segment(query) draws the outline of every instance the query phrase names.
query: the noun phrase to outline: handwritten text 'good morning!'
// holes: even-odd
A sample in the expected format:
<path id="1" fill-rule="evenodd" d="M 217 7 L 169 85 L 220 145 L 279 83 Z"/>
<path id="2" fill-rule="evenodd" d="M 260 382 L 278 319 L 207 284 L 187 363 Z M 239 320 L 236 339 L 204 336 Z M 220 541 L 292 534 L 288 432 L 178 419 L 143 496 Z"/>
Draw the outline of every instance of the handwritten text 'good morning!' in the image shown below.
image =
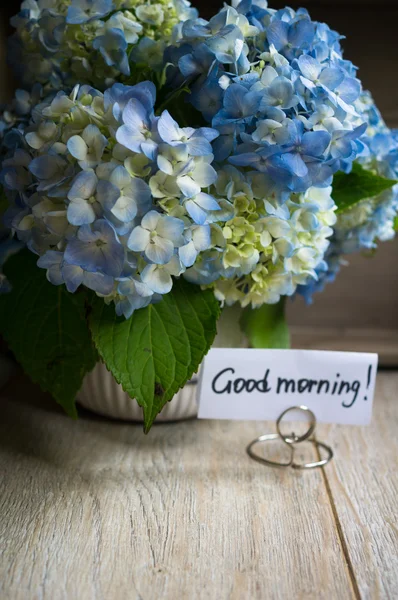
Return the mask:
<path id="1" fill-rule="evenodd" d="M 340 396 L 342 399 L 342 407 L 351 409 L 360 394 L 361 382 L 357 380 L 348 381 L 341 378 L 340 374 L 336 372 L 335 376 L 327 379 L 303 378 L 293 378 L 273 376 L 270 369 L 266 369 L 264 376 L 260 380 L 252 379 L 246 379 L 242 377 L 234 377 L 236 371 L 232 367 L 228 367 L 221 370 L 214 378 L 211 385 L 214 393 L 221 394 L 261 393 L 266 394 L 276 393 L 277 395 L 302 394 L 313 394 L 329 396 Z M 368 373 L 368 381 L 370 381 L 370 373 Z M 362 399 L 367 400 L 366 394 Z"/>

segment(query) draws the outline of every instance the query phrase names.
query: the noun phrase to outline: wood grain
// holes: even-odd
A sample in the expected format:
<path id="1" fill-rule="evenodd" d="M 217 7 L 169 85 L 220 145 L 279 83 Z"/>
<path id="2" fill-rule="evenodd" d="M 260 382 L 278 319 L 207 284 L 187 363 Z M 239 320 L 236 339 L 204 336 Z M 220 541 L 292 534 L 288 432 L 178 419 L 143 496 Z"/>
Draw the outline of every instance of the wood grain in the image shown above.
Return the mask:
<path id="1" fill-rule="evenodd" d="M 321 471 L 300 474 L 267 469 L 247 457 L 245 447 L 249 441 L 270 428 L 269 424 L 194 421 L 155 427 L 146 438 L 138 426 L 109 422 L 86 414 L 77 422 L 72 422 L 39 395 L 36 404 L 21 399 L 33 389 L 22 381 L 3 395 L 0 453 L 0 470 L 4 475 L 0 504 L 0 531 L 3 553 L 0 570 L 0 596 L 2 600 L 59 599 L 169 599 L 332 598 L 355 598 L 349 572 Z"/>
<path id="2" fill-rule="evenodd" d="M 143 436 L 140 426 L 107 421 L 84 412 L 77 423 L 68 419 L 42 394 L 23 379 L 12 384 L 1 396 L 3 420 L 0 426 L 0 472 L 4 475 L 0 495 L 0 596 L 2 600 L 151 599 L 264 599 L 309 598 L 330 600 L 395 598 L 398 588 L 397 534 L 398 372 L 382 372 L 378 377 L 374 420 L 370 428 L 318 426 L 318 438 L 332 444 L 336 459 L 323 471 L 300 473 L 267 469 L 245 456 L 245 445 L 259 434 L 273 429 L 273 424 L 193 421 L 154 427 L 149 436 Z"/>
<path id="3" fill-rule="evenodd" d="M 333 441 L 336 452 L 345 459 L 335 461 L 325 473 L 331 493 L 332 503 L 335 507 L 359 590 L 362 598 L 372 600 L 398 597 L 398 435 L 398 372 L 379 375 L 373 421 L 370 427 L 351 429 L 334 426 L 323 428 L 322 435 Z"/>
<path id="4" fill-rule="evenodd" d="M 389 330 L 380 328 L 381 329 L 340 327 L 290 326 L 291 340 L 293 348 L 302 349 L 312 349 L 338 351 L 365 352 L 377 353 L 379 356 L 379 365 L 385 367 L 398 367 L 398 328 Z"/>

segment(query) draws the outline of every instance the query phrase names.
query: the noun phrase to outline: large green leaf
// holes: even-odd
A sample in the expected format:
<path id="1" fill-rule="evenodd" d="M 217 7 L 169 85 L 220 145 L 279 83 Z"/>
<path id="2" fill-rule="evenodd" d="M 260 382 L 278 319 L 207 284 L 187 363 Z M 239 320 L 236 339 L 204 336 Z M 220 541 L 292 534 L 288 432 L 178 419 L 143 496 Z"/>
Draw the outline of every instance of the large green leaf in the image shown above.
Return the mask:
<path id="1" fill-rule="evenodd" d="M 64 286 L 55 287 L 47 281 L 45 271 L 36 266 L 37 257 L 27 250 L 23 250 L 9 259 L 6 264 L 4 270 L 12 285 L 12 292 L 0 296 L 0 332 L 8 343 L 11 349 L 27 374 L 46 391 L 50 392 L 56 400 L 70 416 L 76 417 L 75 397 L 81 386 L 84 375 L 93 368 L 97 360 L 97 356 L 86 320 L 86 296 L 84 292 L 69 294 Z"/>
<path id="2" fill-rule="evenodd" d="M 216 333 L 216 323 L 221 310 L 211 291 L 203 291 L 197 286 L 180 279 L 175 281 L 172 291 L 163 297 L 162 301 L 134 312 L 131 318 L 127 320 L 117 317 L 113 306 L 107 306 L 98 298 L 94 303 L 90 318 L 91 331 L 97 348 L 107 367 L 131 398 L 135 398 L 143 409 L 145 432 L 149 430 L 156 416 L 163 407 L 197 370 L 203 358 L 210 348 Z"/>
<path id="3" fill-rule="evenodd" d="M 290 339 L 289 330 L 285 318 L 285 299 L 283 298 L 276 304 L 265 304 L 256 310 L 248 307 L 243 311 L 240 322 L 243 330 L 248 338 L 252 348 L 288 349 L 290 346 Z"/>
<path id="4" fill-rule="evenodd" d="M 351 173 L 347 174 L 339 172 L 334 175 L 332 196 L 338 208 L 337 213 L 343 212 L 364 199 L 376 197 L 382 192 L 394 186 L 398 182 L 380 176 L 370 171 L 365 169 L 358 163 L 354 163 L 353 168 Z"/>

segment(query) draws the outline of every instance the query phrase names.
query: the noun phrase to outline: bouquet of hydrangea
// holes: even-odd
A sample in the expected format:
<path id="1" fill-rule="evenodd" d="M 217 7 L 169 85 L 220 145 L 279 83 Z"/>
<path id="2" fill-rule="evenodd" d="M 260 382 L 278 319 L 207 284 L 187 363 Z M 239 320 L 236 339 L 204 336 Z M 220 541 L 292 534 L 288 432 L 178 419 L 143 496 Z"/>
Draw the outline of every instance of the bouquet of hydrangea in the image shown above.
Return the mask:
<path id="1" fill-rule="evenodd" d="M 142 406 L 147 431 L 160 410 L 195 372 L 214 339 L 221 308 L 237 303 L 243 308 L 241 324 L 254 347 L 286 347 L 288 338 L 283 316 L 284 297 L 300 293 L 308 299 L 334 277 L 345 254 L 375 247 L 378 241 L 392 238 L 398 204 L 398 137 L 386 127 L 369 93 L 363 91 L 354 64 L 343 58 L 339 35 L 325 24 L 312 21 L 306 10 L 272 10 L 265 0 L 245 0 L 225 6 L 209 21 L 200 18 L 186 0 L 24 0 L 19 14 L 12 19 L 11 62 L 22 83 L 12 103 L 3 109 L 1 127 L 1 179 L 7 204 L 4 219 L 1 286 L 0 330 L 28 374 L 53 396 L 71 415 L 75 415 L 74 401 L 85 374 L 101 359 L 128 394 Z"/>

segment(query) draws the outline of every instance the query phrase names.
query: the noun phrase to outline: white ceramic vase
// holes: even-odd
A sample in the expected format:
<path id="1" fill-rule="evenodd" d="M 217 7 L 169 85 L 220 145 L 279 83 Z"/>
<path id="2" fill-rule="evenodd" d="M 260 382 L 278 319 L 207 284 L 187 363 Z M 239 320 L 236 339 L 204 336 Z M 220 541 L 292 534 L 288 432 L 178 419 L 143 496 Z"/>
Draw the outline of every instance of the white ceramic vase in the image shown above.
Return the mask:
<path id="1" fill-rule="evenodd" d="M 82 406 L 96 413 L 110 418 L 142 422 L 142 409 L 135 400 L 131 399 L 107 369 L 103 363 L 97 363 L 96 367 L 85 376 L 82 387 L 77 397 L 77 402 Z M 196 398 L 198 377 L 196 375 L 183 389 L 178 392 L 157 417 L 156 422 L 181 420 L 195 417 L 197 413 L 197 402 Z M 241 332 L 238 324 L 240 313 L 240 309 L 231 308 L 223 311 L 217 326 L 218 331 L 213 347 L 247 347 L 247 341 Z"/>

